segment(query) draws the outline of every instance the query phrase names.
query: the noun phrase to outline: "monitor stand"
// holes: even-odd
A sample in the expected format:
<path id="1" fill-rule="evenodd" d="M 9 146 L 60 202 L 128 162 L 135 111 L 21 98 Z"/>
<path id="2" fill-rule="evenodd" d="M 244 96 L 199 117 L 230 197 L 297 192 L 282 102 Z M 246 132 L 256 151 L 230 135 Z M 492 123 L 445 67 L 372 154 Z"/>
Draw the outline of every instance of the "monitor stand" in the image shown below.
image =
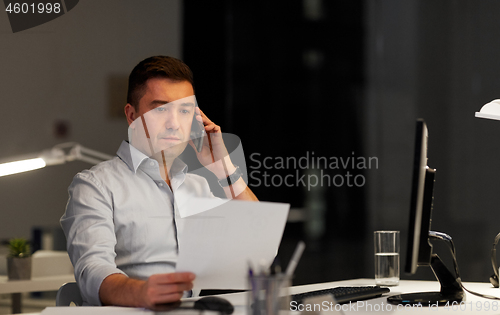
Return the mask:
<path id="1" fill-rule="evenodd" d="M 438 255 L 432 253 L 431 260 L 431 269 L 441 285 L 441 288 L 440 292 L 424 292 L 395 295 L 387 298 L 388 302 L 395 304 L 401 304 L 405 305 L 407 304 L 438 305 L 450 305 L 454 302 L 460 303 L 463 299 L 464 293 L 461 286 L 453 275 L 446 267 Z"/>

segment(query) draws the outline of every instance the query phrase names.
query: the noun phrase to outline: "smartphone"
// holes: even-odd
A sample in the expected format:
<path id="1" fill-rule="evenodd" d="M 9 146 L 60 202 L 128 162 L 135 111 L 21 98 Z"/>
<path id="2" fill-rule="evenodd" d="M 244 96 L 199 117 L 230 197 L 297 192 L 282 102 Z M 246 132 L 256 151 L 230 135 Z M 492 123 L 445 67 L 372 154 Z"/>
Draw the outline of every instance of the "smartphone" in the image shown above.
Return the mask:
<path id="1" fill-rule="evenodd" d="M 205 129 L 203 123 L 197 120 L 196 117 L 196 110 L 193 116 L 192 126 L 190 136 L 194 144 L 197 151 L 201 152 L 203 145 L 203 141 L 205 133 Z M 198 107 L 197 101 L 194 106 Z"/>

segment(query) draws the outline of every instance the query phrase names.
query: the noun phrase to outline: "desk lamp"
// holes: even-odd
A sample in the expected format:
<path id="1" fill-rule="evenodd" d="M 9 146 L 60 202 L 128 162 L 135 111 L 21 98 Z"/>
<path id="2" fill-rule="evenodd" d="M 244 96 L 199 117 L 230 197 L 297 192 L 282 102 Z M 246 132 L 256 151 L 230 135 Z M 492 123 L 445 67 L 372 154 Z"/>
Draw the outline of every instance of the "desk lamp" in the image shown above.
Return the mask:
<path id="1" fill-rule="evenodd" d="M 77 143 L 71 142 L 57 145 L 50 149 L 42 151 L 41 153 L 28 155 L 20 158 L 14 159 L 14 161 L 0 164 L 0 177 L 18 173 L 42 168 L 48 165 L 57 165 L 72 161 L 79 160 L 92 164 L 97 164 L 105 160 L 110 160 L 112 156 L 93 150 L 84 147 Z"/>
<path id="2" fill-rule="evenodd" d="M 482 118 L 498 120 L 500 120 L 500 99 L 496 99 L 486 104 L 481 108 L 480 112 L 475 112 L 475 117 Z"/>
<path id="3" fill-rule="evenodd" d="M 491 119 L 500 120 L 500 99 L 495 99 L 489 103 L 485 104 L 480 111 L 475 113 L 475 117 Z M 491 253 L 491 260 L 494 273 L 490 278 L 490 281 L 494 287 L 499 288 L 499 269 L 497 264 L 496 253 L 496 246 L 500 239 L 500 232 L 495 238 L 492 248 Z"/>

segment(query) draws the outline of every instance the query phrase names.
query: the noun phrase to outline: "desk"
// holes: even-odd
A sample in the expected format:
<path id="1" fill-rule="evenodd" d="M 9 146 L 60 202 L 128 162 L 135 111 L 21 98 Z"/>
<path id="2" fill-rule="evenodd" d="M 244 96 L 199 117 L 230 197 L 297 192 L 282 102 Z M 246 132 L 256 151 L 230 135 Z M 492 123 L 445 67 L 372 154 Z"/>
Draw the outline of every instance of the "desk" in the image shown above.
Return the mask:
<path id="1" fill-rule="evenodd" d="M 58 290 L 61 285 L 67 282 L 75 282 L 74 275 L 70 274 L 68 275 L 62 275 L 42 277 L 35 277 L 30 280 L 16 280 L 8 281 L 8 276 L 0 276 L 0 294 L 12 294 L 12 313 L 21 313 L 21 293 L 30 292 L 53 291 Z"/>
<path id="2" fill-rule="evenodd" d="M 500 301 L 489 300 L 475 296 L 465 292 L 465 300 L 463 306 L 455 306 L 447 308 L 441 307 L 424 307 L 411 309 L 400 306 L 389 304 L 386 299 L 391 295 L 404 293 L 430 291 L 440 291 L 440 286 L 438 281 L 415 281 L 401 280 L 399 286 L 390 287 L 391 292 L 378 298 L 351 304 L 344 304 L 343 308 L 344 314 L 355 314 L 359 315 L 368 314 L 378 314 L 385 313 L 397 315 L 398 314 L 446 314 L 455 312 L 463 315 L 474 314 L 500 314 Z M 349 280 L 290 287 L 290 293 L 294 294 L 340 286 L 368 286 L 375 285 L 374 279 L 356 279 L 354 280 Z M 492 287 L 491 283 L 464 283 L 464 286 L 468 289 L 476 292 L 500 297 L 500 289 Z M 231 301 L 235 306 L 235 315 L 244 314 L 246 297 L 241 293 L 225 295 L 225 298 Z M 490 307 L 489 311 L 484 311 L 487 302 Z M 493 303 L 496 303 L 496 310 L 492 309 Z M 290 312 L 290 314 L 301 314 L 298 312 Z M 481 311 L 478 311 L 480 305 L 482 307 Z"/>
<path id="3" fill-rule="evenodd" d="M 378 314 L 382 313 L 393 314 L 443 314 L 456 313 L 465 315 L 468 314 L 500 314 L 500 301 L 484 299 L 465 292 L 465 299 L 462 305 L 449 306 L 449 308 L 441 307 L 428 307 L 412 308 L 388 304 L 387 297 L 391 295 L 405 293 L 415 292 L 440 291 L 440 285 L 438 281 L 414 281 L 402 280 L 399 286 L 390 287 L 391 292 L 379 298 L 359 302 L 351 305 L 345 304 L 343 309 L 345 314 L 356 314 L 360 315 L 367 314 Z M 290 292 L 293 294 L 337 286 L 357 286 L 374 285 L 374 279 L 357 279 L 353 280 L 339 281 L 329 283 L 292 287 Z M 471 291 L 500 297 L 500 289 L 492 287 L 491 283 L 471 283 L 465 282 L 464 286 Z M 485 311 L 486 305 L 490 306 L 488 311 Z M 494 303 L 497 307 L 492 307 Z"/>
<path id="4" fill-rule="evenodd" d="M 353 305 L 344 304 L 344 313 L 361 315 L 366 314 L 377 314 L 386 313 L 395 315 L 400 314 L 445 314 L 454 313 L 467 315 L 468 314 L 500 314 L 500 301 L 495 301 L 477 297 L 468 293 L 465 294 L 465 301 L 463 306 L 431 308 L 426 307 L 416 308 L 409 308 L 399 307 L 387 303 L 386 297 L 393 294 L 426 291 L 439 291 L 440 287 L 438 281 L 408 281 L 402 280 L 399 286 L 391 287 L 392 292 L 379 298 L 366 301 L 361 301 Z M 120 314 L 120 308 L 94 307 L 72 308 L 64 307 L 50 307 L 43 311 L 42 315 L 50 315 L 61 314 L 70 315 L 91 314 L 95 315 Z M 338 286 L 357 286 L 374 285 L 374 279 L 357 279 L 350 280 L 308 285 L 291 287 L 289 293 L 294 294 Z M 246 293 L 225 294 L 223 297 L 232 302 L 235 307 L 234 315 L 241 315 L 246 314 Z M 490 283 L 464 283 L 464 286 L 470 290 L 500 297 L 500 289 L 493 288 Z M 156 314 L 152 311 L 148 311 L 140 309 L 121 308 L 124 314 Z M 174 314 L 186 315 L 186 312 L 178 312 L 173 311 L 166 313 L 156 313 L 157 314 L 176 315 Z M 283 312 L 282 315 L 299 315 L 299 312 Z M 486 303 L 489 303 L 491 309 L 484 311 Z M 184 300 L 191 300 L 197 298 L 190 298 Z M 491 307 L 495 303 L 496 308 Z"/>

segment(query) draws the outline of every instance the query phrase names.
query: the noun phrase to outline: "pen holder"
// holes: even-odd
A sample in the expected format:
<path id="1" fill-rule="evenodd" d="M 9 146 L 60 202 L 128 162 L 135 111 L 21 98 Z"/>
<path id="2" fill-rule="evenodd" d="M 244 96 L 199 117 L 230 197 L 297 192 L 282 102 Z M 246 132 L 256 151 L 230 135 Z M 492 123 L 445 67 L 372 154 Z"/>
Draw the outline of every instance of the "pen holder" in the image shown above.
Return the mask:
<path id="1" fill-rule="evenodd" d="M 248 315 L 277 315 L 280 309 L 285 310 L 290 310 L 290 303 L 289 288 L 291 284 L 291 277 L 281 274 L 275 275 L 267 275 L 249 276 L 248 281 L 251 289 L 248 293 Z"/>

